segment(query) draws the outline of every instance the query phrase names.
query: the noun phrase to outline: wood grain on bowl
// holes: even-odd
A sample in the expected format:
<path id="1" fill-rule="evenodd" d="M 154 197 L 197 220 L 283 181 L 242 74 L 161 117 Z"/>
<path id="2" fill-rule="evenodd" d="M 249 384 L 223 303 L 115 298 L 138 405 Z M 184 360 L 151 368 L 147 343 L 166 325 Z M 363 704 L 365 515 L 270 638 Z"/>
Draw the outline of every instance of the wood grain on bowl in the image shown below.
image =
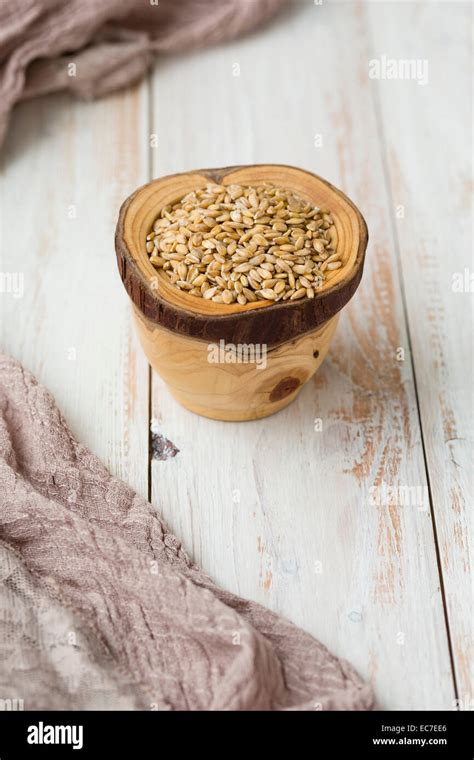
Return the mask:
<path id="1" fill-rule="evenodd" d="M 210 349 L 219 350 L 219 345 L 172 332 L 146 318 L 134 307 L 135 319 L 141 343 L 151 363 L 167 384 L 174 397 L 186 408 L 203 416 L 234 421 L 256 419 L 275 413 L 292 401 L 305 383 L 314 374 L 325 358 L 338 321 L 338 314 L 313 331 L 273 348 L 264 348 L 261 362 L 237 361 L 233 363 L 223 361 L 216 363 L 210 362 Z M 240 345 L 225 343 L 227 347 Z"/>

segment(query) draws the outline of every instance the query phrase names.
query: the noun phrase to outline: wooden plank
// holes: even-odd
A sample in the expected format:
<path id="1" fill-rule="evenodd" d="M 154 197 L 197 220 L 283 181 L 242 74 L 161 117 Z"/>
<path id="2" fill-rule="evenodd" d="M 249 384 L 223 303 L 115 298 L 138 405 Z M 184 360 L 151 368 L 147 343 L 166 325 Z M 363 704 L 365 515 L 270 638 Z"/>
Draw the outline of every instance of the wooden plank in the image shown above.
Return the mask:
<path id="1" fill-rule="evenodd" d="M 160 143 L 153 153 L 154 176 L 199 167 L 259 162 L 291 163 L 315 171 L 345 190 L 364 211 L 371 236 L 363 285 L 343 314 L 333 347 L 323 368 L 291 407 L 264 421 L 238 424 L 209 421 L 181 410 L 157 378 L 153 377 L 152 412 L 157 435 L 171 440 L 175 447 L 157 445 L 162 458 L 152 461 L 152 498 L 195 559 L 223 586 L 272 607 L 316 635 L 338 654 L 350 660 L 374 685 L 381 708 L 433 709 L 450 708 L 454 693 L 431 519 L 425 504 L 372 504 L 383 483 L 398 489 L 419 488 L 424 496 L 427 487 L 411 364 L 397 361 L 397 348 L 408 345 L 378 134 L 367 67 L 369 52 L 366 23 L 358 5 L 325 4 L 320 6 L 299 3 L 286 18 L 265 31 L 234 44 L 161 63 L 153 80 L 153 129 Z M 322 432 L 315 432 L 315 418 L 322 420 Z"/>
<path id="2" fill-rule="evenodd" d="M 471 134 L 472 130 L 470 65 L 472 9 L 469 3 L 420 3 L 369 5 L 369 17 L 373 29 L 374 55 L 416 61 L 420 74 L 426 65 L 427 84 L 418 84 L 418 80 L 373 80 L 372 89 L 380 107 L 392 209 L 399 249 L 424 440 L 444 584 L 460 706 L 472 710 L 473 680 L 473 650 L 472 541 L 473 531 L 472 506 L 474 502 L 472 472 L 473 408 L 473 371 L 472 240 L 470 190 L 472 178 Z M 399 35 L 400 23 L 405 33 Z"/>
<path id="3" fill-rule="evenodd" d="M 94 103 L 78 103 L 64 97 L 52 97 L 22 105 L 14 114 L 9 136 L 3 150 L 3 168 L 0 184 L 2 219 L 1 244 L 1 271 L 24 274 L 24 296 L 16 299 L 10 294 L 1 294 L 2 347 L 25 364 L 53 392 L 76 436 L 96 453 L 110 469 L 147 496 L 147 472 L 148 368 L 131 330 L 129 304 L 116 270 L 114 247 L 114 229 L 120 203 L 139 184 L 145 182 L 148 174 L 147 93 L 146 86 Z"/>

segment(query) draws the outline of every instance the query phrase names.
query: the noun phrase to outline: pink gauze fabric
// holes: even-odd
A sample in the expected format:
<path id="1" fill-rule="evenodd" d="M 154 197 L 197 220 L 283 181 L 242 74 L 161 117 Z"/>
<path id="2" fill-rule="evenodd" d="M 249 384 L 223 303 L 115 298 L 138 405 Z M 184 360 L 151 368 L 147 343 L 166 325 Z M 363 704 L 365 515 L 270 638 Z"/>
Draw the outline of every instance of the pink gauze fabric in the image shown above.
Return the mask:
<path id="1" fill-rule="evenodd" d="M 288 0 L 158 0 L 145 0 L 141 2 L 134 0 L 3 0 L 0 4 L 0 144 L 3 139 L 12 107 L 17 101 L 50 92 L 66 89 L 83 98 L 98 97 L 136 81 L 146 73 L 158 52 L 182 52 L 234 38 L 256 27 L 271 17 Z"/>
<path id="2" fill-rule="evenodd" d="M 49 709 L 312 710 L 372 710 L 373 693 L 348 663 L 335 657 L 320 642 L 267 609 L 218 588 L 188 557 L 177 539 L 166 528 L 154 507 L 109 473 L 93 454 L 74 439 L 49 392 L 13 359 L 0 355 L 0 695 L 24 700 L 24 709 Z"/>

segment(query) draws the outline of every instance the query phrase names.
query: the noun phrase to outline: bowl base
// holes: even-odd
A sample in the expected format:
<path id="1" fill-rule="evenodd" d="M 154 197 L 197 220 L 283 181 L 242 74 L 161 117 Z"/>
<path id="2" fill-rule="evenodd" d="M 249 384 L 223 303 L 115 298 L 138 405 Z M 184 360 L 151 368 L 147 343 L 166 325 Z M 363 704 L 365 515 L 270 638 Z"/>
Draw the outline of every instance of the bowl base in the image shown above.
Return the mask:
<path id="1" fill-rule="evenodd" d="M 314 374 L 325 358 L 339 318 L 338 314 L 316 329 L 275 347 L 268 348 L 265 344 L 247 344 L 211 343 L 172 332 L 147 319 L 135 308 L 135 317 L 140 340 L 150 364 L 165 382 L 174 398 L 189 410 L 203 416 L 218 420 L 239 421 L 259 419 L 278 412 L 294 400 L 303 386 Z"/>
<path id="2" fill-rule="evenodd" d="M 218 409 L 206 407 L 197 404 L 192 400 L 178 393 L 172 388 L 168 386 L 167 387 L 174 399 L 189 411 L 201 416 L 214 420 L 234 422 L 243 422 L 261 419 L 275 414 L 291 404 L 296 399 L 301 389 L 301 385 L 297 390 L 287 397 L 277 402 L 269 403 L 265 407 L 250 408 L 246 410 Z"/>

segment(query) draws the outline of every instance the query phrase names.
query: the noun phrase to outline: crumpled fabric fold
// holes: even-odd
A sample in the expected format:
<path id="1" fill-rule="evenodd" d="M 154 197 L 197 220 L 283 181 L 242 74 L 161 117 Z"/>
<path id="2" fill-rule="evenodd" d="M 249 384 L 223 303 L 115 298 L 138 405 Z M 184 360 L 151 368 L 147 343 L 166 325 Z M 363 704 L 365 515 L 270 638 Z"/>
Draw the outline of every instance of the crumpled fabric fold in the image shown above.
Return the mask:
<path id="1" fill-rule="evenodd" d="M 60 90 L 68 90 L 82 98 L 98 97 L 133 83 L 143 77 L 158 53 L 181 52 L 225 41 L 244 34 L 269 19 L 288 0 L 166 0 L 138 2 L 134 0 L 3 0 L 0 4 L 0 145 L 3 140 L 12 108 L 18 101 Z"/>
<path id="2" fill-rule="evenodd" d="M 350 664 L 333 656 L 319 641 L 267 609 L 220 589 L 191 561 L 177 538 L 168 531 L 155 508 L 109 472 L 92 453 L 75 440 L 49 392 L 12 358 L 0 354 L 0 694 L 24 700 L 24 709 L 272 710 L 372 710 L 373 690 L 359 678 Z"/>

